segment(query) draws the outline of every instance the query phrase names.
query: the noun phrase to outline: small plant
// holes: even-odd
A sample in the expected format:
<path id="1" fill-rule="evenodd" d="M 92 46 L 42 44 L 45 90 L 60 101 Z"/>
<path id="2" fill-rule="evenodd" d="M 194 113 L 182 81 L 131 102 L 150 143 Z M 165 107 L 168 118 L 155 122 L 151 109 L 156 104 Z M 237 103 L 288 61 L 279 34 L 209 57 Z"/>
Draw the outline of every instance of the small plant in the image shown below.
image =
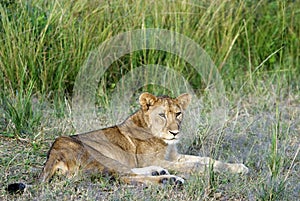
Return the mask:
<path id="1" fill-rule="evenodd" d="M 269 153 L 269 155 L 267 159 L 267 164 L 269 169 L 269 173 L 270 175 L 266 181 L 262 183 L 262 189 L 261 200 L 279 200 L 283 198 L 284 193 L 286 186 L 286 184 L 284 179 L 283 177 L 282 179 L 280 174 L 283 168 L 283 165 L 284 157 L 281 153 L 278 147 L 278 145 L 280 142 L 281 135 L 282 135 L 280 126 L 280 115 L 281 117 L 279 110 L 278 105 L 276 105 L 275 113 L 276 121 L 272 127 L 271 143 Z"/>
<path id="2" fill-rule="evenodd" d="M 30 82 L 26 87 L 20 87 L 20 91 L 16 91 L 16 95 L 12 97 L 8 97 L 3 94 L 2 95 L 5 117 L 9 123 L 8 128 L 12 130 L 12 134 L 7 135 L 11 137 L 13 136 L 20 137 L 24 135 L 31 134 L 34 130 L 40 123 L 41 113 L 33 110 L 32 98 L 32 94 L 34 86 L 34 82 Z"/>

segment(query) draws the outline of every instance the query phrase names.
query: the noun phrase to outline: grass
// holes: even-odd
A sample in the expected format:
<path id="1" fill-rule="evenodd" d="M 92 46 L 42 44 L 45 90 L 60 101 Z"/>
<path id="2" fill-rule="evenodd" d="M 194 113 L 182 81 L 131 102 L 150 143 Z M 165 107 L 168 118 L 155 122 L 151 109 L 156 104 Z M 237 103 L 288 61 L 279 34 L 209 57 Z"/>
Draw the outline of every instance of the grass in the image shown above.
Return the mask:
<path id="1" fill-rule="evenodd" d="M 186 1 L 114 1 L 104 2 L 79 0 L 75 1 L 35 1 L 1 0 L 0 5 L 0 81 L 1 88 L 0 95 L 0 175 L 1 181 L 0 200 L 52 200 L 56 199 L 87 200 L 179 200 L 300 200 L 299 176 L 300 90 L 300 43 L 298 39 L 300 34 L 300 5 L 298 1 L 277 0 L 273 1 L 212 1 L 206 0 L 198 2 Z M 69 180 L 55 178 L 55 182 L 32 187 L 21 196 L 12 196 L 7 194 L 4 189 L 7 184 L 18 181 L 30 182 L 35 179 L 41 170 L 51 143 L 57 136 L 74 134 L 76 130 L 72 124 L 72 109 L 71 101 L 76 76 L 92 51 L 96 49 L 105 41 L 121 33 L 142 28 L 157 28 L 175 31 L 188 37 L 201 46 L 213 60 L 220 73 L 225 88 L 228 105 L 228 117 L 223 127 L 216 131 L 207 122 L 213 107 L 207 95 L 212 87 L 183 59 L 176 55 L 157 50 L 139 50 L 123 56 L 112 63 L 98 84 L 97 92 L 91 95 L 96 97 L 100 115 L 103 120 L 97 120 L 102 127 L 112 122 L 105 109 L 119 100 L 111 100 L 121 78 L 140 66 L 155 64 L 172 68 L 187 80 L 196 94 L 203 101 L 202 112 L 194 119 L 201 119 L 195 137 L 180 145 L 181 150 L 187 153 L 212 157 L 225 161 L 245 163 L 250 169 L 249 175 L 216 174 L 208 170 L 204 175 L 192 174 L 182 190 L 174 190 L 168 186 L 162 187 L 152 186 L 147 188 L 127 186 L 101 178 L 91 181 L 82 177 Z M 165 93 L 175 95 L 178 91 L 172 91 L 154 84 L 160 82 L 159 76 L 151 76 L 153 83 L 136 90 L 136 96 L 141 91 L 150 91 L 156 94 Z"/>

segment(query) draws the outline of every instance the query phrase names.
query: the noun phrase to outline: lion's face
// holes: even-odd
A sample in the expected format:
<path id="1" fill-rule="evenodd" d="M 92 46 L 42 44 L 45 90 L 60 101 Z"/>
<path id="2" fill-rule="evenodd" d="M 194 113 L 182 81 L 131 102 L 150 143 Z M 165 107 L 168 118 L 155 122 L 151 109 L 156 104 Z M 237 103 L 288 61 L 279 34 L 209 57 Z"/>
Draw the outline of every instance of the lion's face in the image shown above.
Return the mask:
<path id="1" fill-rule="evenodd" d="M 151 94 L 147 93 L 143 93 L 140 97 L 140 103 L 144 114 L 144 118 L 153 135 L 162 139 L 168 144 L 172 144 L 177 143 L 180 137 L 180 126 L 182 119 L 184 110 L 185 110 L 190 102 L 191 98 L 190 94 L 183 94 L 178 97 L 174 99 L 167 97 L 157 97 Z"/>

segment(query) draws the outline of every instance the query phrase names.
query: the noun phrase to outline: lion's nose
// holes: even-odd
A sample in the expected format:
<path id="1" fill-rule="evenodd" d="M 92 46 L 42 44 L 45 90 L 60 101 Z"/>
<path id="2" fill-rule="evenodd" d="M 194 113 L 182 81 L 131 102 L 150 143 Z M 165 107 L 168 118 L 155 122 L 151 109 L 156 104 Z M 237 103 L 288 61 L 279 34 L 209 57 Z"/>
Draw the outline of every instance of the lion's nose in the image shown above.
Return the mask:
<path id="1" fill-rule="evenodd" d="M 168 132 L 174 136 L 177 136 L 175 135 L 179 134 L 179 130 L 173 130 Z"/>

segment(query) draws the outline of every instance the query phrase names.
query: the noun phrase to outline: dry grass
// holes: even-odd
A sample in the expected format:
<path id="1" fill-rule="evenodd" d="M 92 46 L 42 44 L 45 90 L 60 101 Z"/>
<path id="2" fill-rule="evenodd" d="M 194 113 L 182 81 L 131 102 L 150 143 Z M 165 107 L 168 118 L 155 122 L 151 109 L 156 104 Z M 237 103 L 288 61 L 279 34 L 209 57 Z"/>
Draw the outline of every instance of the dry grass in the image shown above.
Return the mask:
<path id="1" fill-rule="evenodd" d="M 300 118 L 299 95 L 284 93 L 278 96 L 273 86 L 264 89 L 266 93 L 262 97 L 260 93 L 247 95 L 231 94 L 231 100 L 230 117 L 224 129 L 222 136 L 207 132 L 205 137 L 200 133 L 190 143 L 186 151 L 194 154 L 211 156 L 228 162 L 244 162 L 250 169 L 250 173 L 246 175 L 219 174 L 208 171 L 204 174 L 186 175 L 187 183 L 182 189 L 174 189 L 170 186 L 152 186 L 148 187 L 123 185 L 117 180 L 99 177 L 87 178 L 81 175 L 70 180 L 62 177 L 57 177 L 49 184 L 33 185 L 26 190 L 23 195 L 8 195 L 3 188 L 9 183 L 20 181 L 28 183 L 34 180 L 40 172 L 46 157 L 46 153 L 54 138 L 60 135 L 70 135 L 73 131 L 70 120 L 57 119 L 50 114 L 44 119 L 44 123 L 34 139 L 27 139 L 19 140 L 5 137 L 1 137 L 1 170 L 0 177 L 2 181 L 0 199 L 5 200 L 85 200 L 217 200 L 296 200 L 300 198 L 299 194 L 300 186 L 299 164 L 300 158 L 298 154 L 300 141 L 299 137 L 300 127 Z M 275 149 L 272 144 L 275 139 L 277 145 Z M 276 132 L 276 139 L 273 138 Z M 205 138 L 205 142 L 200 140 Z"/>

